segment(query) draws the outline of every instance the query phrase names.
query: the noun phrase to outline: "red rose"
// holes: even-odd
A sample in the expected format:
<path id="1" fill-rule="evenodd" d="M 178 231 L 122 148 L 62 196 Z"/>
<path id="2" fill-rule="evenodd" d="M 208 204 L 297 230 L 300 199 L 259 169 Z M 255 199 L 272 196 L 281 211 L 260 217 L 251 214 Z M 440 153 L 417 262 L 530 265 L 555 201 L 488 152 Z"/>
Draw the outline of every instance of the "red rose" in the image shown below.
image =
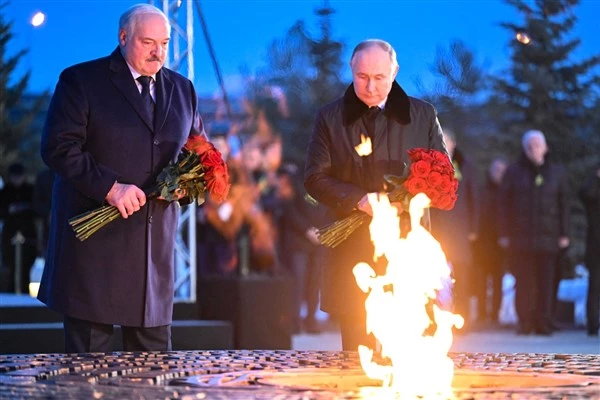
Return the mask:
<path id="1" fill-rule="evenodd" d="M 451 193 L 455 192 L 453 190 L 454 184 L 452 183 L 452 179 L 447 175 L 442 175 L 442 179 L 440 183 L 436 188 L 440 193 L 445 194 Z"/>
<path id="2" fill-rule="evenodd" d="M 203 135 L 192 135 L 188 137 L 188 138 L 184 146 L 187 150 L 194 152 L 199 155 L 200 155 L 213 148 L 213 145 L 209 142 L 207 140 Z"/>
<path id="3" fill-rule="evenodd" d="M 425 193 L 429 198 L 431 201 L 431 206 L 433 207 L 437 207 L 437 205 L 441 197 L 440 193 L 434 189 L 430 187 L 425 192 Z"/>
<path id="4" fill-rule="evenodd" d="M 205 152 L 201 156 L 201 161 L 202 165 L 206 168 L 210 168 L 216 166 L 224 164 L 224 162 L 220 153 L 220 152 L 213 147 Z"/>
<path id="5" fill-rule="evenodd" d="M 442 196 L 439 200 L 437 206 L 437 208 L 444 210 L 450 210 L 453 208 L 457 198 L 456 194 L 452 194 L 448 196 Z"/>
<path id="6" fill-rule="evenodd" d="M 431 168 L 429 163 L 423 160 L 421 160 L 416 162 L 411 165 L 411 174 L 416 177 L 420 177 L 425 178 L 429 175 Z"/>
<path id="7" fill-rule="evenodd" d="M 411 177 L 404 184 L 406 188 L 410 194 L 415 195 L 421 192 L 424 192 L 428 187 L 427 182 L 425 179 L 416 177 Z"/>
<path id="8" fill-rule="evenodd" d="M 450 159 L 449 158 L 445 153 L 441 152 L 436 152 L 434 155 L 434 159 L 439 162 L 442 163 L 448 164 L 450 163 Z"/>
<path id="9" fill-rule="evenodd" d="M 429 161 L 433 160 L 433 156 L 431 154 L 432 149 L 417 148 L 413 148 L 415 149 L 409 149 L 407 152 L 410 158 L 413 163 L 420 160 Z"/>
<path id="10" fill-rule="evenodd" d="M 458 189 L 459 183 L 458 179 L 453 178 L 452 181 L 452 190 L 455 194 L 456 193 Z"/>
<path id="11" fill-rule="evenodd" d="M 440 184 L 442 180 L 442 176 L 439 172 L 435 171 L 432 171 L 427 177 L 427 181 L 430 186 L 432 187 L 436 187 Z"/>
<path id="12" fill-rule="evenodd" d="M 407 150 L 407 152 L 410 158 L 413 162 L 421 159 L 421 154 L 423 153 L 424 149 L 420 148 L 415 148 Z"/>
<path id="13" fill-rule="evenodd" d="M 229 180 L 228 173 L 226 165 L 217 165 L 211 168 L 207 169 L 205 175 L 206 187 L 210 194 L 212 199 L 219 203 L 223 202 L 227 197 L 230 186 L 228 182 Z"/>

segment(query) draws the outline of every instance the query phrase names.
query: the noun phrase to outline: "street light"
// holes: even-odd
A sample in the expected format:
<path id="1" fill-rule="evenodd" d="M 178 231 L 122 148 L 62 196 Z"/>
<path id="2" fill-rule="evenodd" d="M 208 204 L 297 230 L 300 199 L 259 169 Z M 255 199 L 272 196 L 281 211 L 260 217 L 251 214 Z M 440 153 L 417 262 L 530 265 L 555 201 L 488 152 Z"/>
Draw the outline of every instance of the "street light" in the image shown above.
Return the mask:
<path id="1" fill-rule="evenodd" d="M 531 37 L 525 32 L 518 32 L 517 31 L 516 38 L 520 43 L 527 45 L 531 42 Z"/>
<path id="2" fill-rule="evenodd" d="M 37 28 L 38 27 L 42 25 L 45 21 L 46 17 L 44 13 L 40 11 L 38 11 L 32 17 L 30 22 L 32 26 Z"/>

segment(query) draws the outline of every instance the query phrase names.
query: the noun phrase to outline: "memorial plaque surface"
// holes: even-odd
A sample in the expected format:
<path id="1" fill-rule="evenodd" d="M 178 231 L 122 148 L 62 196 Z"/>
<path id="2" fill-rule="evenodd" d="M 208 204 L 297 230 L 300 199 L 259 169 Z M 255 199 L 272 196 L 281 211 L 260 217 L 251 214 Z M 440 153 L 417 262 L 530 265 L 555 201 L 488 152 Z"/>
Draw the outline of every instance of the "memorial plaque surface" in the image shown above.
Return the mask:
<path id="1" fill-rule="evenodd" d="M 325 351 L 262 351 L 224 350 L 218 351 L 128 352 L 75 354 L 0 355 L 0 398 L 121 399 L 130 398 L 195 399 L 356 399 L 369 397 L 385 391 L 363 375 L 357 353 Z M 600 355 L 548 354 L 450 353 L 455 365 L 454 395 L 456 399 L 478 399 L 482 398 L 511 399 L 600 399 Z"/>

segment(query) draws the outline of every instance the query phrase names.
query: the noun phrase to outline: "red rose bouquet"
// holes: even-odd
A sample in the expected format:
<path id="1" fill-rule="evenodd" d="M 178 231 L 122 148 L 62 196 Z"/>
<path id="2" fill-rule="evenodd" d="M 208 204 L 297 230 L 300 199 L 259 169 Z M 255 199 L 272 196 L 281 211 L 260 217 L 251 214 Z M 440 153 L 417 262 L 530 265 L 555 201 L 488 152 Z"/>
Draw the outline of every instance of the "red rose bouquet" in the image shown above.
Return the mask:
<path id="1" fill-rule="evenodd" d="M 160 196 L 167 201 L 175 201 L 175 192 L 182 193 L 191 201 L 196 201 L 201 205 L 204 201 L 207 190 L 213 200 L 219 203 L 226 199 L 230 187 L 227 167 L 218 150 L 202 135 L 192 135 L 188 139 L 181 151 L 176 162 L 170 162 L 161 172 L 158 176 L 154 187 L 145 191 L 147 198 L 155 198 Z M 79 240 L 84 241 L 101 228 L 122 215 L 115 206 L 107 205 L 71 218 L 69 222 Z"/>
<path id="2" fill-rule="evenodd" d="M 385 180 L 395 188 L 388 195 L 390 202 L 400 202 L 404 210 L 408 210 L 410 201 L 417 193 L 425 193 L 431 201 L 431 207 L 447 210 L 453 209 L 457 197 L 458 181 L 454 176 L 454 167 L 446 154 L 434 149 L 415 148 L 408 151 L 411 164 L 409 169 L 403 177 L 386 175 Z M 321 243 L 326 246 L 334 248 L 342 242 L 370 217 L 362 211 L 355 210 L 348 216 L 319 229 L 317 234 Z"/>

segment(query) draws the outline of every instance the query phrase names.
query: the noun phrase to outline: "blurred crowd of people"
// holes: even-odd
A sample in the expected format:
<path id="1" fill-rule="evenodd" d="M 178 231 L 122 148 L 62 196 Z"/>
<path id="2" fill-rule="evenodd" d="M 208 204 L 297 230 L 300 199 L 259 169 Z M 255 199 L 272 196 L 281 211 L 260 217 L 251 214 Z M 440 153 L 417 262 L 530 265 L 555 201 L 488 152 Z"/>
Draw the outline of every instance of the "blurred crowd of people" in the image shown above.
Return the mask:
<path id="1" fill-rule="evenodd" d="M 455 310 L 469 323 L 497 324 L 502 300 L 502 280 L 507 271 L 516 277 L 515 305 L 519 323 L 518 334 L 550 335 L 555 327 L 553 317 L 559 278 L 559 259 L 569 245 L 569 197 L 571 193 L 564 168 L 550 160 L 544 133 L 530 130 L 522 138 L 522 154 L 512 164 L 503 157 L 491 158 L 484 183 L 478 185 L 478 172 L 473 162 L 461 150 L 454 132 L 444 129 L 444 139 L 460 183 L 457 203 L 452 211 L 432 210 L 433 235 L 440 241 L 453 270 Z M 283 139 L 274 122 L 287 116 L 286 104 L 279 98 L 269 98 L 248 108 L 247 118 L 238 122 L 216 121 L 207 125 L 208 135 L 228 164 L 232 187 L 226 203 L 217 204 L 209 198 L 203 206 L 197 208 L 197 270 L 199 278 L 210 276 L 236 277 L 250 274 L 287 275 L 295 280 L 294 331 L 319 332 L 319 324 L 315 317 L 318 309 L 323 249 L 316 236 L 316 228 L 324 223 L 320 205 L 307 194 L 303 186 L 303 166 L 283 161 Z M 2 263 L 0 289 L 5 292 L 28 293 L 29 269 L 37 257 L 44 257 L 53 180 L 50 170 L 41 171 L 34 185 L 26 182 L 24 165 L 15 162 L 9 169 L 0 193 L 0 219 L 3 223 L 2 236 Z M 587 307 L 588 335 L 598 335 L 600 299 L 599 211 L 600 197 L 600 164 L 588 177 L 578 193 L 587 213 L 588 231 L 585 264 L 589 271 L 589 289 Z M 15 277 L 17 263 L 21 274 Z"/>
<path id="2" fill-rule="evenodd" d="M 452 131 L 444 130 L 444 139 L 455 168 L 455 176 L 460 181 L 457 203 L 452 211 L 432 210 L 432 230 L 435 237 L 439 240 L 451 266 L 454 279 L 454 309 L 465 318 L 466 324 L 463 330 L 467 331 L 474 326 L 498 325 L 501 306 L 504 274 L 509 273 L 515 277 L 515 309 L 518 321 L 517 333 L 521 335 L 533 334 L 546 336 L 559 329 L 557 303 L 558 286 L 564 270 L 563 266 L 570 243 L 570 211 L 573 189 L 570 185 L 564 167 L 552 160 L 544 133 L 538 130 L 526 131 L 522 137 L 522 150 L 512 163 L 502 156 L 490 160 L 484 184 L 478 186 L 476 172 L 472 163 L 461 150 Z M 590 336 L 598 336 L 600 296 L 598 272 L 600 267 L 597 251 L 599 243 L 600 164 L 590 174 L 580 190 L 580 198 L 585 206 L 588 224 L 585 265 L 589 272 L 587 303 L 587 331 Z"/>

